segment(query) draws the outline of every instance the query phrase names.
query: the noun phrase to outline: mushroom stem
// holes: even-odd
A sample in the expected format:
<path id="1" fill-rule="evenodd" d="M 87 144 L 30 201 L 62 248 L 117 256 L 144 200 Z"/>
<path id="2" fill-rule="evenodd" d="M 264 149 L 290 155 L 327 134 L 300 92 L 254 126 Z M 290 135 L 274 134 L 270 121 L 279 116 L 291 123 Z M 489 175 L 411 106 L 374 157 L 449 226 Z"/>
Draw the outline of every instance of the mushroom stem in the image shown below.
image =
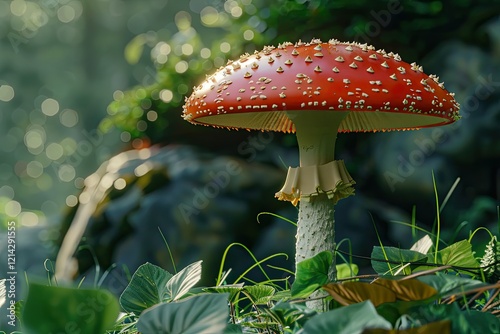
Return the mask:
<path id="1" fill-rule="evenodd" d="M 300 167 L 311 166 L 318 166 L 326 164 L 334 160 L 335 146 L 337 135 L 337 131 L 342 121 L 349 112 L 310 111 L 306 113 L 295 111 L 290 111 L 286 114 L 294 124 L 299 147 L 300 163 Z"/>
<path id="2" fill-rule="evenodd" d="M 296 264 L 323 251 L 331 251 L 334 255 L 327 278 L 331 281 L 336 280 L 335 241 L 334 200 L 324 192 L 331 189 L 321 189 L 318 185 L 317 193 L 313 196 L 301 197 L 298 217 L 296 241 Z M 335 145 L 338 129 L 342 121 L 349 112 L 330 112 L 312 111 L 308 113 L 288 112 L 288 116 L 294 123 L 299 147 L 300 161 L 300 167 L 321 166 L 334 161 Z M 322 300 L 316 300 L 306 303 L 310 307 L 319 310 L 323 308 Z M 310 297 L 317 297 L 322 296 L 321 292 L 317 292 Z M 308 174 L 304 173 L 299 177 L 308 178 Z M 322 180 L 318 180 L 319 185 Z"/>
<path id="3" fill-rule="evenodd" d="M 335 240 L 334 204 L 332 200 L 328 198 L 326 194 L 320 194 L 307 201 L 301 199 L 299 207 L 296 242 L 296 264 L 306 259 L 310 258 L 323 251 L 330 251 L 333 253 L 336 247 Z M 336 277 L 335 262 L 335 257 L 334 255 L 332 265 L 328 274 L 330 281 L 334 281 Z"/>

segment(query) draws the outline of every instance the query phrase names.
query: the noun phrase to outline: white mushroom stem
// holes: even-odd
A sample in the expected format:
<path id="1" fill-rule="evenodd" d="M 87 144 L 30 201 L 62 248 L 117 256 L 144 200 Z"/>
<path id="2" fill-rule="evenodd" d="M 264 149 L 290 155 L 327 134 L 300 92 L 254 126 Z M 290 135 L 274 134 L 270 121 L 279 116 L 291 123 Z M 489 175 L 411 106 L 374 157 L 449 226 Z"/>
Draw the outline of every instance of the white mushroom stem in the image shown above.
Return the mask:
<path id="1" fill-rule="evenodd" d="M 289 117 L 295 125 L 299 149 L 300 167 L 319 166 L 326 164 L 334 160 L 335 146 L 339 125 L 348 112 L 310 111 L 312 112 L 289 112 Z M 335 251 L 334 210 L 334 202 L 323 193 L 309 198 L 301 197 L 298 220 L 298 227 L 296 239 L 296 264 L 325 250 Z M 335 270 L 331 270 L 329 280 L 335 280 Z M 331 267 L 335 269 L 335 260 Z"/>
<path id="2" fill-rule="evenodd" d="M 295 125 L 300 155 L 300 167 L 297 173 L 297 187 L 305 188 L 306 183 L 314 182 L 317 188 L 315 194 L 306 196 L 301 195 L 300 200 L 296 240 L 296 264 L 323 251 L 330 251 L 334 254 L 329 273 L 329 280 L 333 281 L 336 277 L 335 262 L 335 233 L 334 204 L 338 196 L 333 197 L 326 195 L 328 191 L 337 191 L 337 184 L 341 188 L 351 188 L 352 180 L 341 185 L 343 178 L 334 177 L 329 175 L 323 177 L 320 172 L 320 166 L 327 165 L 337 167 L 337 164 L 333 165 L 336 139 L 339 125 L 348 112 L 330 112 L 313 111 L 309 112 L 287 112 L 289 117 Z M 321 302 L 308 302 L 308 306 L 319 310 L 322 306 Z M 323 183 L 334 184 L 333 189 L 322 189 Z M 320 295 L 316 294 L 311 297 L 317 297 Z M 326 183 L 323 179 L 328 179 Z"/>
<path id="3" fill-rule="evenodd" d="M 339 126 L 343 119 L 347 116 L 348 112 L 320 111 L 312 111 L 306 112 L 290 111 L 286 114 L 294 124 L 299 147 L 300 161 L 300 167 L 313 166 L 318 166 L 326 164 L 334 160 L 335 146 Z"/>

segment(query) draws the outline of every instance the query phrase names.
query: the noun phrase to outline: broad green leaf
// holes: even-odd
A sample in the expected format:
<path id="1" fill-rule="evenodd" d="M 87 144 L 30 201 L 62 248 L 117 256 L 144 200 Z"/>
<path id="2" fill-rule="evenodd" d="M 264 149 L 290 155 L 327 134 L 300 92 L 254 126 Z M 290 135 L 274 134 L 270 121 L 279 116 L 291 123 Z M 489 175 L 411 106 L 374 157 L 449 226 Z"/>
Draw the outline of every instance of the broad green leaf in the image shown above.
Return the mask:
<path id="1" fill-rule="evenodd" d="M 165 270 L 159 267 L 149 263 L 145 263 L 138 268 L 132 277 L 131 281 L 123 292 L 120 297 L 120 303 L 123 309 L 128 312 L 132 312 L 138 315 L 144 310 L 163 301 L 167 292 L 166 287 L 167 282 L 172 278 L 172 274 Z"/>
<path id="2" fill-rule="evenodd" d="M 337 279 L 341 279 L 348 278 L 355 276 L 358 274 L 359 270 L 358 266 L 356 264 L 352 264 L 342 263 L 343 264 L 336 265 L 337 277 Z"/>
<path id="3" fill-rule="evenodd" d="M 389 289 L 395 293 L 397 299 L 404 301 L 409 301 L 424 300 L 430 298 L 438 293 L 436 289 L 416 279 L 399 280 L 377 279 L 372 283 L 383 286 Z"/>
<path id="4" fill-rule="evenodd" d="M 334 310 L 319 314 L 307 321 L 304 327 L 304 333 L 309 334 L 323 334 L 327 333 L 344 334 L 358 334 L 363 333 L 364 330 L 372 328 L 391 329 L 391 324 L 379 315 L 377 313 L 376 309 L 370 301 L 366 301 L 364 302 L 355 304 L 344 307 L 338 308 Z"/>
<path id="5" fill-rule="evenodd" d="M 440 304 L 420 302 L 398 302 L 380 305 L 377 309 L 378 313 L 393 322 L 399 317 L 404 315 L 422 324 L 434 324 L 439 322 L 448 321 L 452 324 L 449 333 L 458 334 L 475 334 L 500 333 L 500 320 L 490 313 L 472 310 L 468 311 L 461 311 L 457 303 L 449 304 Z M 447 332 L 439 330 L 416 332 L 417 333 L 434 334 Z M 393 333 L 414 333 L 412 332 L 400 332 Z"/>
<path id="6" fill-rule="evenodd" d="M 288 290 L 278 291 L 272 296 L 271 300 L 279 302 L 290 300 L 292 298 L 291 296 L 291 292 L 288 288 Z"/>
<path id="7" fill-rule="evenodd" d="M 230 302 L 234 302 L 234 301 L 238 295 L 243 289 L 243 283 L 239 283 L 241 284 L 229 285 L 225 285 L 213 287 L 203 288 L 203 291 L 213 293 L 227 293 L 229 294 L 229 298 L 228 298 Z"/>
<path id="8" fill-rule="evenodd" d="M 329 281 L 328 274 L 330 266 L 332 265 L 333 257 L 332 253 L 328 251 L 323 251 L 313 257 L 300 262 L 297 264 L 296 273 L 296 277 L 291 289 L 291 293 L 292 297 L 303 298 L 308 296 Z"/>
<path id="9" fill-rule="evenodd" d="M 252 286 L 245 286 L 244 290 L 250 297 L 253 303 L 257 305 L 262 304 L 267 304 L 276 291 L 273 287 L 265 285 L 254 285 Z"/>
<path id="10" fill-rule="evenodd" d="M 479 268 L 479 264 L 475 258 L 473 253 L 471 244 L 466 240 L 462 240 L 451 245 L 437 252 L 437 260 L 439 264 L 453 266 L 470 268 L 471 270 Z M 430 263 L 434 262 L 434 255 L 430 254 L 428 262 Z"/>
<path id="11" fill-rule="evenodd" d="M 477 323 L 472 323 L 465 317 L 466 312 L 462 312 L 457 303 L 451 304 L 426 304 L 418 305 L 408 310 L 408 316 L 414 319 L 418 319 L 421 323 L 429 323 L 444 320 L 451 320 L 451 333 L 456 334 L 483 334 L 489 332 L 478 331 L 474 328 L 477 328 Z M 487 317 L 479 319 L 474 319 L 481 321 Z M 483 313 L 476 311 L 469 311 L 472 312 Z"/>
<path id="12" fill-rule="evenodd" d="M 263 309 L 268 313 L 272 315 L 273 319 L 277 319 L 279 321 L 283 328 L 297 329 L 302 328 L 305 323 L 312 317 L 317 314 L 317 312 L 303 304 L 283 302 L 279 302 L 270 309 Z"/>
<path id="13" fill-rule="evenodd" d="M 62 287 L 47 286 L 30 282 L 28 296 L 24 307 L 23 322 L 27 333 L 31 334 L 46 333 L 105 333 L 108 329 L 112 328 L 119 313 L 119 305 L 117 299 L 108 291 L 96 289 L 81 289 Z"/>
<path id="14" fill-rule="evenodd" d="M 140 34 L 135 37 L 125 46 L 124 55 L 127 62 L 132 65 L 138 63 L 143 52 L 144 46 L 147 41 L 146 36 L 145 34 Z"/>
<path id="15" fill-rule="evenodd" d="M 384 303 L 397 301 L 395 293 L 382 285 L 365 283 L 366 282 L 345 282 L 343 283 L 330 283 L 322 287 L 332 296 L 332 298 L 342 305 L 348 305 L 369 300 L 376 306 Z"/>
<path id="16" fill-rule="evenodd" d="M 418 262 L 427 263 L 427 255 L 421 253 L 416 251 L 391 247 L 386 247 L 382 248 L 378 246 L 375 246 L 371 254 L 371 263 L 374 270 L 379 274 L 384 275 L 389 274 L 393 275 L 402 274 L 410 274 L 411 270 L 408 263 Z M 387 255 L 387 261 L 385 258 Z"/>
<path id="17" fill-rule="evenodd" d="M 168 294 L 170 299 L 176 301 L 184 295 L 201 279 L 202 262 L 201 260 L 196 262 L 189 265 L 175 275 L 167 282 L 166 287 L 167 294 Z"/>
<path id="18" fill-rule="evenodd" d="M 473 310 L 463 312 L 463 313 L 469 324 L 472 324 L 475 331 L 480 334 L 491 333 L 500 333 L 500 319 L 494 315 L 488 312 L 481 312 Z"/>
<path id="19" fill-rule="evenodd" d="M 480 281 L 454 275 L 445 274 L 441 273 L 435 273 L 437 274 L 422 276 L 417 279 L 421 281 L 434 288 L 444 297 L 463 292 L 472 289 L 489 285 Z"/>
<path id="20" fill-rule="evenodd" d="M 368 329 L 363 332 L 363 334 L 439 334 L 451 334 L 451 320 L 443 320 L 441 321 L 433 322 L 419 327 L 400 330 L 394 329 Z"/>
<path id="21" fill-rule="evenodd" d="M 142 313 L 137 324 L 137 329 L 143 334 L 202 334 L 223 333 L 228 322 L 229 312 L 227 294 L 205 294 L 187 298 L 181 301 L 159 304 L 147 310 Z"/>
<path id="22" fill-rule="evenodd" d="M 394 325 L 401 317 L 406 314 L 407 310 L 414 306 L 416 303 L 420 304 L 424 303 L 420 301 L 416 302 L 412 302 L 396 301 L 397 302 L 385 303 L 380 305 L 376 307 L 377 313 Z"/>

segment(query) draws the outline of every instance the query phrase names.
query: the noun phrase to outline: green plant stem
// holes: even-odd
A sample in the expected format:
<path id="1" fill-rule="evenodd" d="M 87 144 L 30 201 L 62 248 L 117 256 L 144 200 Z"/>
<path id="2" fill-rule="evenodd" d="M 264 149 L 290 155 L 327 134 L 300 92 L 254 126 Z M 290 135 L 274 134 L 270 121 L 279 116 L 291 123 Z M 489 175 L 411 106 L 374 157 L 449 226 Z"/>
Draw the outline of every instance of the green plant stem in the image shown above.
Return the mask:
<path id="1" fill-rule="evenodd" d="M 435 196 L 436 208 L 437 218 L 436 216 L 437 221 L 437 225 L 436 240 L 435 245 L 434 260 L 436 264 L 437 262 L 437 258 L 439 247 L 441 224 L 440 221 L 440 216 L 439 201 L 436 183 L 434 173 L 432 170 L 432 177 L 434 189 Z"/>

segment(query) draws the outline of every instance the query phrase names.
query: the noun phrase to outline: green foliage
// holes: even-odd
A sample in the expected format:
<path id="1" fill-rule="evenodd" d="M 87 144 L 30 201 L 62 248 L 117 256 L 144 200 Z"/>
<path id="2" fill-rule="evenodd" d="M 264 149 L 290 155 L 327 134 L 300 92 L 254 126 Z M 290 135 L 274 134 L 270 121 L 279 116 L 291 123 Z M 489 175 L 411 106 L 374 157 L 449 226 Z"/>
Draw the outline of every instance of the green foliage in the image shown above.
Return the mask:
<path id="1" fill-rule="evenodd" d="M 323 251 L 311 258 L 300 262 L 297 265 L 295 282 L 292 286 L 291 291 L 292 297 L 302 298 L 308 296 L 325 284 L 329 281 L 328 273 L 333 262 L 333 256 L 331 252 Z"/>
<path id="2" fill-rule="evenodd" d="M 410 275 L 419 277 L 399 276 L 378 277 L 371 282 L 364 281 L 365 276 L 354 276 L 358 268 L 353 264 L 342 264 L 337 266 L 337 270 L 350 279 L 345 282 L 328 282 L 328 272 L 334 255 L 329 252 L 322 252 L 316 256 L 299 263 L 295 282 L 290 291 L 282 288 L 271 280 L 266 284 L 247 285 L 243 283 L 194 288 L 201 276 L 201 261 L 195 262 L 174 275 L 154 265 L 147 263 L 138 268 L 119 300 L 125 313 L 118 319 L 118 303 L 107 291 L 48 287 L 32 284 L 22 317 L 27 333 L 43 330 L 60 331 L 69 324 L 75 328 L 82 329 L 81 333 L 100 333 L 108 329 L 108 333 L 120 334 L 157 333 L 341 333 L 404 333 L 411 334 L 454 333 L 497 332 L 500 328 L 500 320 L 492 313 L 498 311 L 500 284 L 490 285 L 481 281 L 457 275 L 458 271 L 440 272 L 417 271 L 414 265 Z M 470 262 L 467 243 L 459 242 L 438 251 L 438 258 L 454 265 L 443 267 L 448 269 L 458 266 L 463 273 L 464 265 Z M 306 306 L 303 298 L 322 287 L 336 303 L 332 310 L 320 313 Z M 397 253 L 386 247 L 386 256 L 402 263 L 409 263 L 414 260 L 413 253 Z M 430 258 L 419 255 L 417 260 L 426 262 Z M 114 330 L 109 330 L 114 321 Z"/>
<path id="3" fill-rule="evenodd" d="M 479 275 L 479 262 L 475 259 L 470 242 L 466 240 L 462 240 L 451 245 L 432 254 L 425 254 L 412 250 L 403 249 L 392 247 L 374 247 L 371 256 L 372 267 L 379 275 L 408 275 L 415 272 L 446 266 L 451 268 L 459 272 L 472 275 Z"/>
<path id="4" fill-rule="evenodd" d="M 64 332 L 81 333 L 89 334 L 94 333 L 103 333 L 112 327 L 119 313 L 119 307 L 118 302 L 114 296 L 109 292 L 105 290 L 91 289 L 83 289 L 49 286 L 33 283 L 29 284 L 29 294 L 24 308 L 23 321 L 25 327 L 26 333 L 60 333 Z"/>
<path id="5" fill-rule="evenodd" d="M 123 309 L 127 312 L 135 313 L 136 315 L 140 315 L 144 310 L 161 302 L 165 299 L 166 291 L 166 283 L 174 276 L 167 271 L 150 263 L 147 263 L 142 265 L 137 269 L 128 285 L 120 297 L 120 303 Z"/>
<path id="6" fill-rule="evenodd" d="M 188 292 L 201 278 L 201 265 L 202 261 L 198 261 L 188 266 L 179 272 L 175 275 L 167 282 L 166 286 L 167 292 L 167 296 L 168 300 L 176 301 L 188 293 Z"/>
<path id="7" fill-rule="evenodd" d="M 304 332 L 311 334 L 338 333 L 341 334 L 354 334 L 361 333 L 366 329 L 372 328 L 391 329 L 391 324 L 377 313 L 376 309 L 370 301 L 363 302 L 344 307 L 317 315 L 307 322 L 304 327 Z"/>
<path id="8" fill-rule="evenodd" d="M 222 333 L 226 326 L 229 313 L 227 302 L 228 294 L 208 294 L 191 297 L 183 301 L 167 303 L 161 303 L 147 310 L 141 315 L 137 324 L 137 328 L 141 333 L 148 334 L 181 334 Z"/>
<path id="9" fill-rule="evenodd" d="M 372 267 L 378 274 L 385 275 L 389 274 L 396 275 L 402 273 L 407 274 L 411 273 L 411 269 L 408 264 L 419 262 L 427 259 L 427 255 L 416 251 L 403 249 L 392 247 L 383 247 L 375 246 L 372 251 L 371 258 Z"/>
<path id="10" fill-rule="evenodd" d="M 194 262 L 174 275 L 157 266 L 147 263 L 137 269 L 119 300 L 124 312 L 118 320 L 118 302 L 106 291 L 52 287 L 31 284 L 25 307 L 16 306 L 16 312 L 27 333 L 41 331 L 62 331 L 64 326 L 72 326 L 84 333 L 100 333 L 108 329 L 107 334 L 172 333 L 321 333 L 409 334 L 460 333 L 500 333 L 500 320 L 496 315 L 500 313 L 500 283 L 490 284 L 484 281 L 488 268 L 496 266 L 496 236 L 492 238 L 479 267 L 469 240 L 464 240 L 453 243 L 441 249 L 433 245 L 431 238 L 425 235 L 408 250 L 383 245 L 374 247 L 372 254 L 372 266 L 377 275 L 358 275 L 358 266 L 353 263 L 343 263 L 336 266 L 337 280 L 332 282 L 328 279 L 334 254 L 325 251 L 298 263 L 294 282 L 290 289 L 288 279 L 274 279 L 266 273 L 265 264 L 272 256 L 260 260 L 244 245 L 236 243 L 229 245 L 224 253 L 215 287 L 195 287 L 201 277 L 202 261 Z M 224 271 L 225 259 L 228 252 L 234 246 L 242 247 L 256 262 L 230 283 L 226 282 L 230 270 Z M 319 289 L 326 291 L 328 296 L 317 295 L 330 305 L 330 310 L 323 312 L 307 307 L 306 298 Z M 245 275 L 254 269 L 264 273 L 265 281 L 261 283 L 251 282 Z M 5 293 L 0 279 L 0 304 Z M 284 275 L 294 275 L 284 270 Z"/>
<path id="11" fill-rule="evenodd" d="M 344 263 L 340 264 L 336 264 L 336 271 L 337 279 L 345 279 L 356 276 L 358 274 L 359 270 L 358 266 L 356 264 L 352 263 Z"/>
<path id="12" fill-rule="evenodd" d="M 186 294 L 201 278 L 201 260 L 188 266 L 175 275 L 170 274 L 168 271 L 154 265 L 147 263 L 139 267 L 133 276 L 129 284 L 120 297 L 120 304 L 125 311 L 134 313 L 139 315 L 146 309 L 159 303 L 167 301 L 176 301 Z"/>
<path id="13" fill-rule="evenodd" d="M 419 280 L 435 288 L 439 292 L 442 297 L 446 297 L 458 294 L 467 291 L 488 286 L 489 285 L 481 281 L 449 274 L 436 273 L 435 275 L 428 275 L 420 277 Z"/>
<path id="14" fill-rule="evenodd" d="M 435 264 L 450 266 L 454 267 L 459 271 L 464 273 L 468 273 L 479 268 L 479 265 L 473 254 L 472 249 L 470 242 L 466 240 L 462 240 L 451 245 L 437 252 L 434 258 L 438 260 Z M 427 263 L 432 263 L 431 257 L 429 258 Z M 467 269 L 465 271 L 460 268 L 462 268 Z"/>

